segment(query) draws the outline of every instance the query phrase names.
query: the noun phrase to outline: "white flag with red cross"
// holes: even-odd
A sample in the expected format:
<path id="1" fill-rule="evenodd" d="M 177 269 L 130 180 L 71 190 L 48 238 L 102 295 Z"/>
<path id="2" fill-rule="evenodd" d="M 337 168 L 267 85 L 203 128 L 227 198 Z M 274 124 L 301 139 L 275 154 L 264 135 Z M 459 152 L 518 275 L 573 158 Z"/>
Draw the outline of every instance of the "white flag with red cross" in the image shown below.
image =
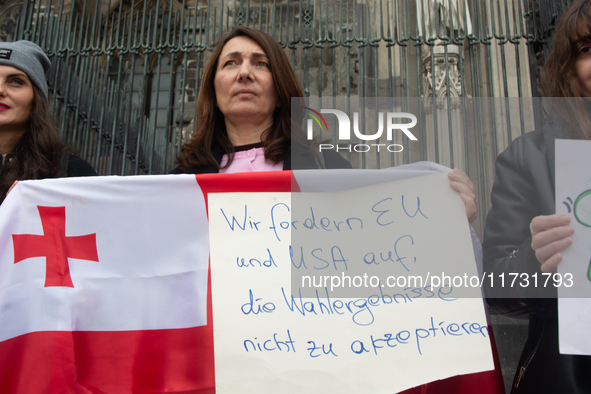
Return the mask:
<path id="1" fill-rule="evenodd" d="M 215 370 L 209 249 L 207 198 L 209 192 L 277 192 L 300 191 L 292 172 L 268 173 L 125 177 L 75 178 L 20 182 L 0 207 L 0 393 L 215 393 Z M 446 379 L 429 385 L 429 391 L 467 393 L 496 385 L 498 375 L 490 371 Z M 310 188 L 313 182 L 295 175 L 302 188 Z M 407 393 L 427 392 L 427 386 L 422 386 Z M 349 180 L 351 172 L 342 175 Z"/>
<path id="2" fill-rule="evenodd" d="M 0 208 L 0 345 L 0 391 L 15 393 L 70 392 L 74 393 L 181 392 L 211 386 L 213 365 L 195 366 L 208 358 L 201 357 L 211 346 L 202 334 L 207 325 L 208 233 L 204 196 L 193 176 L 159 176 L 155 177 L 120 177 L 60 179 L 19 183 Z"/>

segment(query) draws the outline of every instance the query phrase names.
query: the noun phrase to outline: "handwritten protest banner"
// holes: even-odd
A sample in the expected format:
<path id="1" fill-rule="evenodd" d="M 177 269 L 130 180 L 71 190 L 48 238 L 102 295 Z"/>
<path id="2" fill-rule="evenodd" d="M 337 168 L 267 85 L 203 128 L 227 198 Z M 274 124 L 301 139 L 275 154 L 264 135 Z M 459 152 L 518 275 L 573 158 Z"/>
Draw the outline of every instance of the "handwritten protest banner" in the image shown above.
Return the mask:
<path id="1" fill-rule="evenodd" d="M 560 353 L 567 354 L 591 355 L 591 341 L 588 334 L 588 328 L 591 324 L 591 315 L 580 311 L 591 311 L 591 253 L 591 174 L 589 170 L 591 166 L 591 141 L 575 140 L 556 140 L 556 212 L 572 215 L 570 224 L 576 229 L 572 237 L 573 244 L 562 252 L 563 259 L 558 268 L 558 272 L 550 278 L 550 283 L 558 288 L 559 324 L 559 333 Z"/>
<path id="2" fill-rule="evenodd" d="M 332 393 L 393 393 L 431 381 L 461 374 L 491 370 L 493 365 L 483 301 L 479 298 L 464 298 L 461 291 L 474 278 L 478 279 L 463 203 L 449 186 L 445 173 L 333 193 L 246 193 L 209 194 L 210 241 L 217 393 Z"/>

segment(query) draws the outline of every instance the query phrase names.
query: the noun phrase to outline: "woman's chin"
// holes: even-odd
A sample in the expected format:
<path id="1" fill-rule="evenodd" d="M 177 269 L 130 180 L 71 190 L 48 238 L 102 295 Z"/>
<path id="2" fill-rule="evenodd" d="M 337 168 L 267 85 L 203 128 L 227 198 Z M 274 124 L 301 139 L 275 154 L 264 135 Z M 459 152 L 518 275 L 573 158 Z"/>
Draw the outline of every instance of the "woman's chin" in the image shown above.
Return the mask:
<path id="1" fill-rule="evenodd" d="M 264 123 L 268 118 L 272 118 L 273 111 L 262 111 L 260 106 L 248 105 L 243 105 L 245 106 L 240 106 L 224 114 L 224 116 L 230 120 L 234 123 L 238 124 L 259 123 Z"/>

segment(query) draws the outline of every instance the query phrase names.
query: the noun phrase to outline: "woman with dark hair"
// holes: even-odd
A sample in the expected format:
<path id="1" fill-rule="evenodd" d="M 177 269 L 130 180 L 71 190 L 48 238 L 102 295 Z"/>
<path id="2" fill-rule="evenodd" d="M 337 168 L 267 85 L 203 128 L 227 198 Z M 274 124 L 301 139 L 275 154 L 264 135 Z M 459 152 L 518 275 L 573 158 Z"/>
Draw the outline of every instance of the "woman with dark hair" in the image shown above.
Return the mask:
<path id="1" fill-rule="evenodd" d="M 496 179 L 491 195 L 492 207 L 487 218 L 484 236 L 484 267 L 486 272 L 501 273 L 525 273 L 529 275 L 555 272 L 562 259 L 561 252 L 572 244 L 573 229 L 568 215 L 555 214 L 554 148 L 556 138 L 590 140 L 591 92 L 591 0 L 577 0 L 562 16 L 556 30 L 550 55 L 544 69 L 548 95 L 553 97 L 553 123 L 542 130 L 532 132 L 518 138 L 496 159 Z M 516 373 L 512 393 L 591 393 L 591 357 L 560 355 L 558 345 L 558 328 L 556 292 L 542 294 L 545 298 L 536 298 L 527 290 L 521 303 L 530 312 L 528 337 Z M 492 300 L 491 304 L 507 305 L 499 300 Z"/>
<path id="2" fill-rule="evenodd" d="M 291 65 L 281 46 L 269 35 L 261 31 L 241 26 L 224 35 L 216 46 L 205 68 L 197 101 L 196 126 L 192 138 L 186 143 L 177 159 L 179 165 L 172 173 L 195 173 L 232 172 L 292 169 L 292 152 L 296 153 L 296 168 L 319 168 L 312 153 L 313 146 L 303 138 L 304 132 L 292 133 L 292 129 L 299 130 L 300 119 L 292 119 L 292 98 L 299 99 L 303 94 Z M 351 168 L 350 164 L 335 152 L 323 155 L 325 168 Z"/>
<path id="3" fill-rule="evenodd" d="M 0 43 L 0 152 L 2 156 L 0 172 L 0 204 L 10 189 L 18 180 L 38 179 L 68 176 L 89 176 L 97 174 L 87 162 L 65 152 L 65 146 L 60 140 L 56 123 L 50 114 L 47 99 L 48 90 L 45 75 L 50 66 L 50 61 L 40 47 L 30 41 L 19 41 L 10 43 Z"/>
<path id="4" fill-rule="evenodd" d="M 196 107 L 195 131 L 177 158 L 178 166 L 171 173 L 199 174 L 223 172 L 243 172 L 327 168 L 351 168 L 350 164 L 336 152 L 329 151 L 320 156 L 315 141 L 307 141 L 301 127 L 303 113 L 296 108 L 303 106 L 303 94 L 290 62 L 279 44 L 269 34 L 246 27 L 239 27 L 222 36 L 205 67 Z M 456 170 L 449 174 L 451 188 L 459 192 L 465 206 L 465 211 L 470 223 L 474 220 L 478 212 L 473 184 L 464 172 Z M 458 392 L 468 392 L 466 387 L 474 387 L 481 381 L 477 378 L 450 379 L 411 389 L 405 393 Z M 495 392 L 488 387 L 486 392 Z"/>
<path id="5" fill-rule="evenodd" d="M 246 27 L 240 26 L 222 36 L 215 48 L 205 68 L 198 97 L 194 133 L 177 158 L 178 166 L 171 173 L 186 173 L 197 174 L 206 173 L 328 168 L 351 168 L 350 164 L 336 152 L 330 151 L 318 154 L 316 142 L 306 140 L 301 127 L 302 121 L 303 93 L 291 64 L 281 47 L 273 37 L 261 31 Z M 449 174 L 451 188 L 459 192 L 466 207 L 466 214 L 471 223 L 476 217 L 478 211 L 474 186 L 466 174 L 459 170 L 455 170 Z"/>

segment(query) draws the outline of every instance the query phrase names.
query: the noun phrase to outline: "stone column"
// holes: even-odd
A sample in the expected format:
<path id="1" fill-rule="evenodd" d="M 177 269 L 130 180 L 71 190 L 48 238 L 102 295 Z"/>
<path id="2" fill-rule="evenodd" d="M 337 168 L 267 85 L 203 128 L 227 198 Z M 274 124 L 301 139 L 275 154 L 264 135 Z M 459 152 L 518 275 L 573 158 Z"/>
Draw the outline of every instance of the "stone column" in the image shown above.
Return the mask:
<path id="1" fill-rule="evenodd" d="M 17 22 L 23 5 L 23 0 L 0 0 L 0 42 L 13 41 L 15 38 Z"/>
<path id="2" fill-rule="evenodd" d="M 465 170 L 466 163 L 464 154 L 465 146 L 464 129 L 461 98 L 463 94 L 459 66 L 460 46 L 449 44 L 447 48 L 447 62 L 446 60 L 445 47 L 438 45 L 431 47 L 423 46 L 421 56 L 423 73 L 422 78 L 423 103 L 424 105 L 428 159 L 450 167 L 455 167 Z"/>

